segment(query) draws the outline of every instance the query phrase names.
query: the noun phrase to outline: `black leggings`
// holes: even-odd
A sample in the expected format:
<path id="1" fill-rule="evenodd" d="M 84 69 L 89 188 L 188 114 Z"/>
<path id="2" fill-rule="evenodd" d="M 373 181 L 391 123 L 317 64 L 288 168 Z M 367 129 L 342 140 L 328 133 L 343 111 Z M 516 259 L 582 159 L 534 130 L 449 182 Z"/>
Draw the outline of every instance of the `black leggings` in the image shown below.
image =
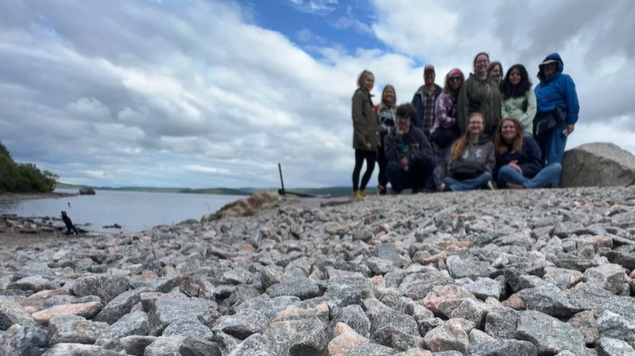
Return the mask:
<path id="1" fill-rule="evenodd" d="M 379 148 L 378 153 L 378 157 L 377 161 L 379 168 L 379 172 L 378 181 L 379 185 L 384 186 L 384 192 L 388 183 L 388 178 L 386 174 L 386 168 L 388 161 L 385 155 L 385 152 L 383 148 L 383 144 L 386 133 L 382 133 L 381 137 L 382 147 Z"/>
<path id="2" fill-rule="evenodd" d="M 365 190 L 368 183 L 373 173 L 376 159 L 376 151 L 371 151 L 356 149 L 355 152 L 355 165 L 352 178 L 353 180 L 353 190 L 356 191 L 360 189 L 359 182 L 359 178 L 361 170 L 364 160 L 366 160 L 367 165 L 366 170 L 362 178 L 361 185 L 361 190 Z"/>

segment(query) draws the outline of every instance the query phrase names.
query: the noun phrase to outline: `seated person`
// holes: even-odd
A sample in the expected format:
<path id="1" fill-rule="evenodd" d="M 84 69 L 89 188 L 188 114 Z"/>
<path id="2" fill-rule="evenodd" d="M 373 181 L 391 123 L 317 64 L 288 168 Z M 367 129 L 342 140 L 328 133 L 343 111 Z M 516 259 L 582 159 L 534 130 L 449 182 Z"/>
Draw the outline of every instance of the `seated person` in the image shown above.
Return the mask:
<path id="1" fill-rule="evenodd" d="M 390 132 L 385 138 L 384 146 L 386 158 L 388 162 L 386 169 L 386 174 L 391 185 L 393 194 L 399 194 L 405 188 L 412 188 L 414 193 L 418 193 L 423 191 L 426 183 L 433 173 L 436 163 L 431 146 L 422 130 L 413 126 L 412 123 L 416 114 L 415 108 L 410 104 L 403 104 L 398 107 L 396 113 L 397 120 L 395 129 Z"/>
<path id="2" fill-rule="evenodd" d="M 479 113 L 472 113 L 468 119 L 468 127 L 466 133 L 456 141 L 452 146 L 450 160 L 448 167 L 448 176 L 443 179 L 442 191 L 461 191 L 485 188 L 493 189 L 492 181 L 492 174 L 496 165 L 494 145 L 490 137 L 484 134 L 484 122 L 483 115 Z"/>
<path id="3" fill-rule="evenodd" d="M 548 187 L 555 187 L 559 179 L 562 169 L 560 163 L 554 163 L 544 167 L 541 150 L 535 140 L 531 137 L 523 134 L 523 129 L 519 121 L 514 118 L 505 118 L 500 122 L 496 131 L 495 138 L 497 169 L 497 182 L 499 188 L 522 189 L 528 189 Z"/>

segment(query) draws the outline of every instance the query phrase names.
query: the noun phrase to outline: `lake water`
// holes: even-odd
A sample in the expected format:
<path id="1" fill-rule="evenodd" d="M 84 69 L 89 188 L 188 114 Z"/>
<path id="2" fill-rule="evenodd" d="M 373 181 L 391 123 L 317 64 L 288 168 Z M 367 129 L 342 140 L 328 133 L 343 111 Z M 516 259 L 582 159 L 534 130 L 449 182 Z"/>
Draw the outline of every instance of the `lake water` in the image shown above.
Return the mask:
<path id="1" fill-rule="evenodd" d="M 21 201 L 0 205 L 0 214 L 15 214 L 25 217 L 60 217 L 61 210 L 65 210 L 75 225 L 80 225 L 89 231 L 114 233 L 121 231 L 132 232 L 149 229 L 157 225 L 165 224 L 170 225 L 189 219 L 200 220 L 203 215 L 215 212 L 228 203 L 244 197 L 224 195 L 192 194 L 180 193 L 160 193 L 96 190 L 96 196 L 77 196 L 62 198 L 38 199 Z M 116 224 L 121 225 L 123 229 L 104 229 L 103 226 Z M 56 192 L 77 193 L 77 190 L 57 189 Z M 56 224 L 63 225 L 59 220 Z M 71 203 L 71 208 L 66 204 Z M 82 226 L 87 223 L 91 225 Z"/>

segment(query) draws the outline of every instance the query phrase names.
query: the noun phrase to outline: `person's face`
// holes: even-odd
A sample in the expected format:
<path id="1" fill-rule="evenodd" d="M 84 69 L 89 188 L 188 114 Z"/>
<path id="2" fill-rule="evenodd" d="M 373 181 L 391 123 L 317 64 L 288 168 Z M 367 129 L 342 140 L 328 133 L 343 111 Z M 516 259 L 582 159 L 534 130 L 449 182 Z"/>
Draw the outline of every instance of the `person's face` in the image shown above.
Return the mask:
<path id="1" fill-rule="evenodd" d="M 449 79 L 449 83 L 451 88 L 454 90 L 455 90 L 460 87 L 462 81 L 462 77 L 460 76 L 451 76 Z"/>
<path id="2" fill-rule="evenodd" d="M 495 65 L 492 69 L 490 73 L 490 76 L 493 80 L 498 81 L 499 81 L 502 75 L 501 68 L 499 65 Z"/>
<path id="3" fill-rule="evenodd" d="M 544 66 L 544 75 L 548 77 L 552 75 L 556 72 L 557 64 L 558 63 L 549 63 Z"/>
<path id="4" fill-rule="evenodd" d="M 475 115 L 470 118 L 468 125 L 468 131 L 472 134 L 479 134 L 483 131 L 484 127 L 483 122 L 483 117 L 479 115 Z"/>
<path id="5" fill-rule="evenodd" d="M 398 117 L 397 120 L 397 125 L 399 130 L 404 131 L 408 129 L 410 127 L 411 121 L 409 117 Z"/>
<path id="6" fill-rule="evenodd" d="M 426 70 L 424 73 L 424 81 L 426 85 L 430 85 L 434 84 L 436 75 L 435 76 L 435 72 L 431 70 Z"/>
<path id="7" fill-rule="evenodd" d="M 519 84 L 521 80 L 521 76 L 520 71 L 516 68 L 514 68 L 510 74 L 509 80 L 512 85 L 517 85 Z"/>
<path id="8" fill-rule="evenodd" d="M 505 121 L 504 121 L 501 127 L 501 135 L 507 142 L 511 142 L 514 138 L 516 134 L 516 127 L 512 120 L 507 120 Z"/>
<path id="9" fill-rule="evenodd" d="M 383 98 L 385 103 L 392 104 L 394 103 L 395 94 L 393 89 L 389 87 L 384 90 Z"/>
<path id="10" fill-rule="evenodd" d="M 370 92 L 373 89 L 374 85 L 374 76 L 372 75 L 367 75 L 362 84 L 365 89 Z"/>
<path id="11" fill-rule="evenodd" d="M 489 60 L 487 56 L 483 54 L 481 54 L 476 59 L 474 67 L 476 72 L 483 73 L 487 71 L 487 67 L 489 66 Z"/>

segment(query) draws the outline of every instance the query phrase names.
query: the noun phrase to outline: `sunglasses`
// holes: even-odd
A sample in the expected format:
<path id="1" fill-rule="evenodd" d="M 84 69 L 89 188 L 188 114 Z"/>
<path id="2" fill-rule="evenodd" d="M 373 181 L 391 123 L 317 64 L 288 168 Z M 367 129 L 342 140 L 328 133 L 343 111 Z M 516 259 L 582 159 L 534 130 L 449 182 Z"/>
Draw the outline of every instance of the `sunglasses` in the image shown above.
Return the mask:
<path id="1" fill-rule="evenodd" d="M 461 81 L 462 78 L 458 77 L 450 77 L 449 80 L 452 81 Z"/>

